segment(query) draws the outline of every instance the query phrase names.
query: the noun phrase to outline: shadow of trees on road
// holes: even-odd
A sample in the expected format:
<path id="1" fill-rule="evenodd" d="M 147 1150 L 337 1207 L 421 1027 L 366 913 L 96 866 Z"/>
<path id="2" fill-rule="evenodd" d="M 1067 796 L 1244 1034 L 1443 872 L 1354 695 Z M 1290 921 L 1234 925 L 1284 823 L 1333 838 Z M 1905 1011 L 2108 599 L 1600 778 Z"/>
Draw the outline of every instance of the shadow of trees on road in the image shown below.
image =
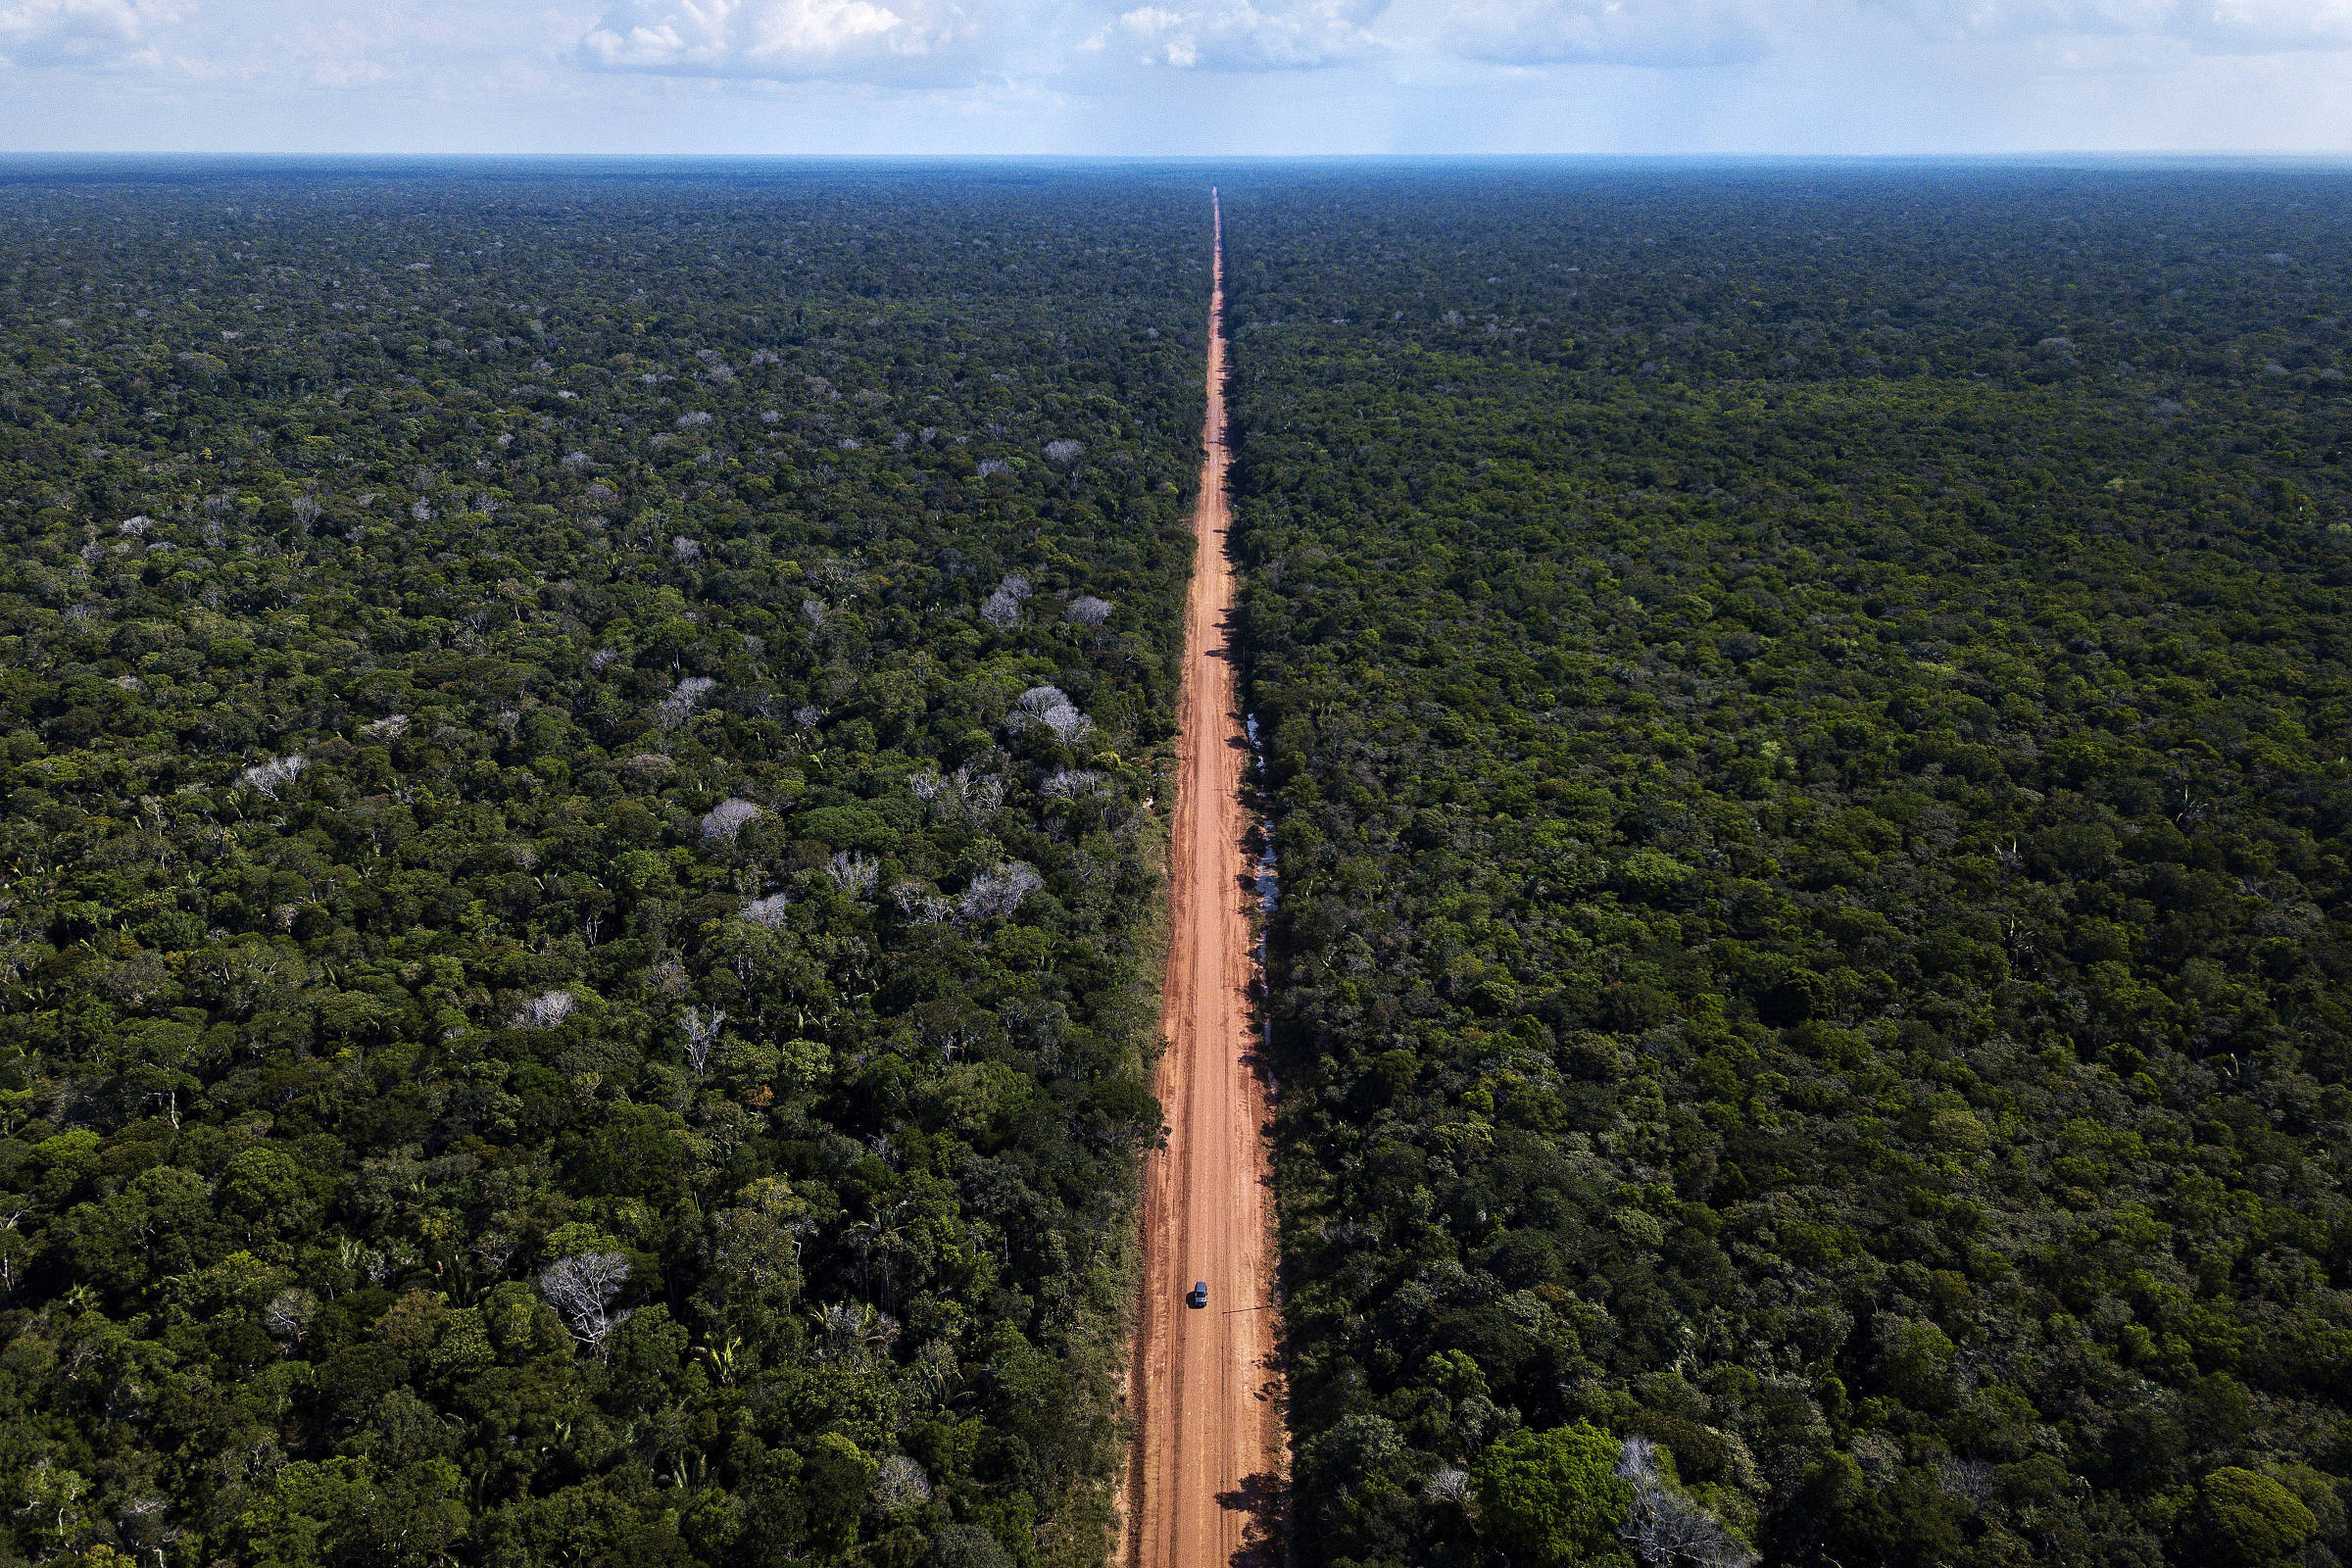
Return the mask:
<path id="1" fill-rule="evenodd" d="M 1262 1471 L 1243 1478 L 1236 1489 L 1217 1494 L 1220 1507 L 1245 1514 L 1243 1545 L 1230 1558 L 1231 1568 L 1281 1568 L 1287 1559 L 1282 1534 L 1288 1488 L 1281 1477 Z"/>

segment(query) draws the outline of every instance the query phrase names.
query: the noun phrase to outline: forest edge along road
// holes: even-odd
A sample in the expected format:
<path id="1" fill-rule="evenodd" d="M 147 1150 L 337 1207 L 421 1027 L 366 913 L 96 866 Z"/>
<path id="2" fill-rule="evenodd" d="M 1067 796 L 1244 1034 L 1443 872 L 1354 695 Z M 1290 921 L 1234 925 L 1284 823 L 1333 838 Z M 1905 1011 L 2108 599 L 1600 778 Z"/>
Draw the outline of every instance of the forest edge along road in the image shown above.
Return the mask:
<path id="1" fill-rule="evenodd" d="M 1139 1568 L 1217 1568 L 1278 1558 L 1277 1527 L 1286 1457 L 1274 1294 L 1270 1169 L 1265 1140 L 1269 1099 L 1255 1058 L 1250 993 L 1255 964 L 1242 787 L 1247 756 L 1227 637 L 1235 600 L 1227 532 L 1221 212 L 1212 189 L 1214 239 L 1203 464 L 1195 517 L 1197 558 L 1186 621 L 1177 785 L 1171 850 L 1172 932 L 1162 1000 L 1166 1046 L 1155 1080 L 1170 1130 L 1165 1149 L 1150 1157 L 1145 1174 L 1144 1281 L 1132 1392 L 1137 1436 L 1129 1488 L 1129 1561 Z M 1182 1294 L 1200 1279 L 1230 1310 L 1187 1312 Z"/>

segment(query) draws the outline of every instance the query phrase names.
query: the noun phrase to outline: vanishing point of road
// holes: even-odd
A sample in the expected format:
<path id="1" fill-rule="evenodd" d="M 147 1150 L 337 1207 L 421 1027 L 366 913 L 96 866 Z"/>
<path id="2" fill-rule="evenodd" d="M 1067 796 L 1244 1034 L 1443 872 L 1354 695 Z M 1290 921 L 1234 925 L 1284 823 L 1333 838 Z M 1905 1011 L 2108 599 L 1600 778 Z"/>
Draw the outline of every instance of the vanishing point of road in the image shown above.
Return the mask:
<path id="1" fill-rule="evenodd" d="M 1227 546 L 1221 210 L 1211 190 L 1215 239 L 1206 377 L 1205 450 L 1195 520 L 1197 559 L 1187 612 L 1171 863 L 1173 924 L 1163 994 L 1165 1048 L 1155 1081 L 1170 1130 L 1166 1147 L 1147 1161 L 1144 1208 L 1144 1290 L 1131 1393 L 1138 1434 L 1129 1489 L 1129 1561 L 1137 1568 L 1223 1568 L 1279 1560 L 1278 1527 L 1287 1454 L 1278 1365 L 1267 1092 L 1257 1059 L 1250 990 L 1256 970 L 1242 789 L 1247 757 L 1230 645 L 1235 589 Z M 1181 1298 L 1196 1280 L 1209 1284 L 1208 1306 L 1190 1310 Z"/>

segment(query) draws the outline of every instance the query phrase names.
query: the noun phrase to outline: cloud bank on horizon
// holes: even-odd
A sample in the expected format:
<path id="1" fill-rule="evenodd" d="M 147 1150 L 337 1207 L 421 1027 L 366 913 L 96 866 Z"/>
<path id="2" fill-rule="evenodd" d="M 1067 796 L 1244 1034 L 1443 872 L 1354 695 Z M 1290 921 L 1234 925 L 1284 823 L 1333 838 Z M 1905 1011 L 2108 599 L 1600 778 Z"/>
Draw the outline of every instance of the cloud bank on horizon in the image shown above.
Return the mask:
<path id="1" fill-rule="evenodd" d="M 0 0 L 0 146 L 324 150 L 996 151 L 1932 151 L 2140 148 L 2352 151 L 2352 0 Z"/>

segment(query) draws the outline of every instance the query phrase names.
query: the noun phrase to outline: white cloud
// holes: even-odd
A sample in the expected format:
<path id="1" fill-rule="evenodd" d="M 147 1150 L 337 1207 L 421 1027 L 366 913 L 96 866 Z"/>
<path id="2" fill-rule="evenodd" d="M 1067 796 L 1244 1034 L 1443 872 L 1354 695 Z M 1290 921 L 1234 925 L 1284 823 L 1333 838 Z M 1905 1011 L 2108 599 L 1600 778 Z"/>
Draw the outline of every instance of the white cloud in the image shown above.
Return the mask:
<path id="1" fill-rule="evenodd" d="M 21 0 L 0 4 L 0 59 L 17 66 L 113 66 L 153 58 L 150 40 L 153 29 L 176 20 L 181 10 L 167 0 Z"/>
<path id="2" fill-rule="evenodd" d="M 626 0 L 609 11 L 581 42 L 580 58 L 593 69 L 682 75 L 715 75 L 789 80 L 837 77 L 909 84 L 968 79 L 984 65 L 999 32 L 949 0 Z"/>
<path id="3" fill-rule="evenodd" d="M 1385 53 L 1389 46 L 1367 29 L 1384 8 L 1387 0 L 1301 0 L 1263 7 L 1245 0 L 1212 8 L 1174 10 L 1148 5 L 1127 12 L 1088 40 L 1087 49 L 1103 49 L 1115 42 L 1136 52 L 1143 64 L 1180 69 L 1246 73 L 1309 69 L 1342 64 Z"/>
<path id="4" fill-rule="evenodd" d="M 1505 64 L 1599 63 L 1654 67 L 1709 67 L 1760 59 L 1768 50 L 1766 31 L 1747 5 L 1736 0 L 1464 0 L 1450 10 L 1446 34 L 1453 51 L 1468 58 Z"/>
<path id="5" fill-rule="evenodd" d="M 2209 53 L 2253 53 L 2352 48 L 2352 0 L 1871 0 L 1881 8 L 1902 16 L 1932 35 L 1950 38 L 2077 34 L 2173 38 Z"/>
<path id="6" fill-rule="evenodd" d="M 2207 15 L 2205 36 L 2209 42 L 2224 39 L 2234 40 L 2235 47 L 2251 51 L 2311 48 L 2339 49 L 2352 48 L 2352 0 L 2218 0 Z"/>
<path id="7" fill-rule="evenodd" d="M 2352 27 L 2349 0 L 0 0 L 0 144 L 26 149 L 371 151 L 1087 152 L 1979 152 L 2058 148 L 2329 152 L 2352 150 Z"/>
<path id="8" fill-rule="evenodd" d="M 1855 25 L 1875 16 L 1945 45 L 2063 38 L 2136 39 L 2201 54 L 2252 54 L 2352 48 L 2352 0 L 1450 0 L 1427 43 L 1434 49 L 1470 60 L 1504 65 L 1608 64 L 1669 68 L 1696 68 L 1750 63 L 1793 49 L 1832 54 L 1868 47 Z"/>

